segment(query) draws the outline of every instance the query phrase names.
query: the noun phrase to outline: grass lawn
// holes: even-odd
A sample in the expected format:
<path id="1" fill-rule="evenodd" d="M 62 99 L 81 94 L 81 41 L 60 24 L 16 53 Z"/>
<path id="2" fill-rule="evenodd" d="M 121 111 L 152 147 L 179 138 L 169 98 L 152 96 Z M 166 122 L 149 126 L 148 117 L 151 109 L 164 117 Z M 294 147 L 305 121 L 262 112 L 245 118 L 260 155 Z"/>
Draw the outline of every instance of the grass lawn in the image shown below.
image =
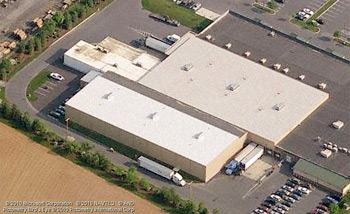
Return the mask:
<path id="1" fill-rule="evenodd" d="M 31 80 L 27 88 L 27 92 L 26 92 L 28 100 L 32 102 L 36 101 L 38 99 L 36 95 L 35 97 L 34 91 L 40 87 L 42 85 L 50 78 L 49 76 L 50 72 L 48 71 L 44 71 L 42 72 L 41 72 Z"/>
<path id="2" fill-rule="evenodd" d="M 202 30 L 211 23 L 211 21 L 201 16 L 197 15 L 194 11 L 184 7 L 178 5 L 172 1 L 166 0 L 142 0 L 142 4 L 143 8 L 153 13 L 170 16 L 169 17 L 178 21 L 183 25 L 192 29 L 195 31 L 199 32 Z"/>
<path id="3" fill-rule="evenodd" d="M 268 7 L 256 2 L 254 2 L 253 5 L 255 7 L 268 13 L 273 15 L 274 14 L 277 12 L 273 9 Z"/>
<path id="4" fill-rule="evenodd" d="M 308 21 L 306 22 L 299 20 L 296 18 L 292 18 L 290 21 L 291 23 L 299 25 L 299 26 L 315 33 L 319 32 L 319 28 L 311 23 L 311 22 Z"/>

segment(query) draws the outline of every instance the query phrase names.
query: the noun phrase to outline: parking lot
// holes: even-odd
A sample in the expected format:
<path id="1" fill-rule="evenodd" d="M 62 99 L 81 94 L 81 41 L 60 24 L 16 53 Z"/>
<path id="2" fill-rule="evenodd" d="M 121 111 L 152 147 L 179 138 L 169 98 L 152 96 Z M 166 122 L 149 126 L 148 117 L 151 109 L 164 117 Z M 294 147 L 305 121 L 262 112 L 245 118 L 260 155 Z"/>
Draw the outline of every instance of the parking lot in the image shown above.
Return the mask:
<path id="1" fill-rule="evenodd" d="M 44 70 L 49 72 L 58 73 L 64 77 L 64 80 L 61 81 L 55 80 L 51 78 L 40 87 L 34 92 L 38 99 L 31 104 L 43 114 L 47 115 L 51 111 L 55 111 L 56 108 L 64 103 L 64 100 L 71 96 L 79 87 L 79 83 L 80 79 L 83 75 L 83 74 L 67 67 L 62 65 L 61 61 L 57 61 L 51 65 L 44 69 Z"/>
<path id="2" fill-rule="evenodd" d="M 335 143 L 339 146 L 349 148 L 350 146 L 350 126 L 346 125 L 340 130 L 333 129 L 331 125 L 335 120 L 341 120 L 346 124 L 350 124 L 350 116 L 348 111 L 350 102 L 350 66 L 333 58 L 313 50 L 279 35 L 269 36 L 269 31 L 229 14 L 229 15 L 206 33 L 203 37 L 208 34 L 212 35 L 214 39 L 213 43 L 221 47 L 231 41 L 233 47 L 229 50 L 241 55 L 247 51 L 251 52 L 250 60 L 258 63 L 261 58 L 266 58 L 267 60 L 265 65 L 270 67 L 276 63 L 282 64 L 281 68 L 288 67 L 289 71 L 286 75 L 296 80 L 301 75 L 305 75 L 304 83 L 316 88 L 319 83 L 326 83 L 327 87 L 324 89 L 331 97 L 278 145 L 286 150 L 299 155 L 337 172 L 348 176 L 350 169 L 350 156 L 340 152 L 334 154 L 329 159 L 325 159 L 319 154 L 324 143 L 329 141 Z M 318 136 L 322 139 L 319 141 L 315 140 Z"/>

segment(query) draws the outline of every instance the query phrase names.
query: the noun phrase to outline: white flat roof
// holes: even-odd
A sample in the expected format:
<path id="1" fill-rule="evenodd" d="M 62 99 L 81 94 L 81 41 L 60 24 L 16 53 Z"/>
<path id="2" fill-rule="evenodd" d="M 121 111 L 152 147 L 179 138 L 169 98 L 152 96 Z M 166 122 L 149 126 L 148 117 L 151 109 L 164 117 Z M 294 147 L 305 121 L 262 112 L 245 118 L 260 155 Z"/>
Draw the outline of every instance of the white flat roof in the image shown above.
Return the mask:
<path id="1" fill-rule="evenodd" d="M 113 39 L 113 38 L 108 37 L 99 43 L 100 44 L 93 45 L 81 40 L 66 52 L 65 53 L 65 57 L 70 57 L 81 62 L 90 66 L 96 70 L 104 73 L 108 71 L 115 72 L 123 76 L 132 80 L 137 80 L 143 75 L 161 61 L 157 58 L 148 54 L 144 51 L 136 49 L 128 45 Z M 106 50 L 105 52 L 102 50 Z"/>
<path id="2" fill-rule="evenodd" d="M 239 137 L 215 127 L 179 111 L 122 86 L 104 78 L 98 76 L 65 104 L 107 123 L 126 131 L 166 149 L 179 154 L 202 165 L 206 165 L 210 163 Z"/>
<path id="3" fill-rule="evenodd" d="M 311 113 L 328 98 L 328 94 L 266 67 L 193 36 L 190 37 L 168 57 L 156 67 L 139 80 L 140 83 L 221 119 L 272 142 L 278 143 Z M 189 71 L 185 71 L 184 67 L 187 63 L 194 66 Z M 284 107 L 280 111 L 276 111 L 276 105 L 283 103 Z M 230 84 L 234 89 L 236 85 L 240 86 L 232 91 L 227 88 Z"/>

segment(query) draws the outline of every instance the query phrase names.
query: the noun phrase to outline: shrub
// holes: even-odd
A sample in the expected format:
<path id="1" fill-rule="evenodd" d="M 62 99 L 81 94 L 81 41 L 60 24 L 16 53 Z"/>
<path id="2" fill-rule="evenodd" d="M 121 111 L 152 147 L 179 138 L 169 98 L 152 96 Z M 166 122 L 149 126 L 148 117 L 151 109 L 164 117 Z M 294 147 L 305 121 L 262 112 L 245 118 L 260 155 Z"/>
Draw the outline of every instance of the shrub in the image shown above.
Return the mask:
<path id="1" fill-rule="evenodd" d="M 152 187 L 150 183 L 144 178 L 141 178 L 140 182 L 139 180 L 139 186 L 140 184 L 141 188 L 147 191 L 150 191 Z"/>
<path id="2" fill-rule="evenodd" d="M 117 166 L 113 169 L 115 170 L 115 175 L 118 177 L 124 177 L 127 173 L 127 172 L 124 168 Z"/>
<path id="3" fill-rule="evenodd" d="M 335 31 L 333 35 L 335 37 L 340 37 L 341 36 L 341 32 L 339 31 Z"/>
<path id="4" fill-rule="evenodd" d="M 131 184 L 135 183 L 138 179 L 137 172 L 137 168 L 135 166 L 131 166 L 128 171 L 126 175 L 126 179 L 127 183 Z"/>
<path id="5" fill-rule="evenodd" d="M 278 7 L 277 3 L 273 0 L 272 0 L 268 2 L 267 5 L 270 9 L 277 9 Z"/>

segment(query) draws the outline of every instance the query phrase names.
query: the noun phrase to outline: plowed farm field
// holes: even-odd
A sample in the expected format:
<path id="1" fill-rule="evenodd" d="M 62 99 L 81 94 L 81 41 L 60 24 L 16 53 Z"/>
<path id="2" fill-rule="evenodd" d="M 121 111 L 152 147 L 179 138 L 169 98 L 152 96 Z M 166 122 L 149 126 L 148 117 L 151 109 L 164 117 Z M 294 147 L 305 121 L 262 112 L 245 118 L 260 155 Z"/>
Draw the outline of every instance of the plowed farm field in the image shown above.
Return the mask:
<path id="1" fill-rule="evenodd" d="M 26 209 L 27 214 L 32 209 L 32 213 L 45 213 L 44 209 L 50 209 L 50 213 L 62 212 L 67 213 L 91 213 L 89 209 L 102 208 L 98 211 L 92 213 L 120 213 L 155 214 L 165 213 L 157 207 L 145 200 L 123 189 L 109 183 L 91 172 L 52 152 L 47 148 L 32 141 L 19 132 L 1 123 L 0 124 L 0 213 L 8 213 L 12 208 L 12 213 L 19 213 L 24 211 L 14 209 Z"/>

